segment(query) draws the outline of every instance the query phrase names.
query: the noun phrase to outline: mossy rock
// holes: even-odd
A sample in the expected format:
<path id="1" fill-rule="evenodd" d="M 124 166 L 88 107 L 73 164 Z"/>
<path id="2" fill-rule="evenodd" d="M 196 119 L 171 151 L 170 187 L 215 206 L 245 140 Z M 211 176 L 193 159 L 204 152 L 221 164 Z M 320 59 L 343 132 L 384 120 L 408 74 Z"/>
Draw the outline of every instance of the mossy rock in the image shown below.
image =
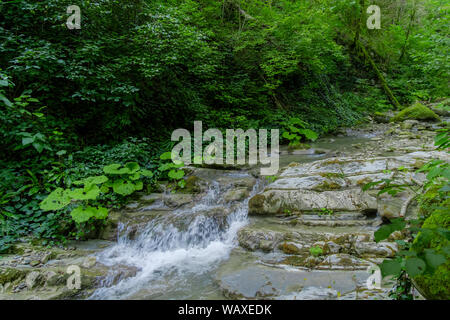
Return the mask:
<path id="1" fill-rule="evenodd" d="M 289 254 L 298 254 L 300 253 L 300 249 L 295 245 L 291 243 L 284 242 L 284 243 L 280 245 L 280 248 L 284 253 Z"/>
<path id="2" fill-rule="evenodd" d="M 250 199 L 248 205 L 249 205 L 250 213 L 258 213 L 258 212 L 263 210 L 263 207 L 266 200 L 264 195 L 260 194 L 258 194 L 256 195 Z"/>
<path id="3" fill-rule="evenodd" d="M 311 148 L 311 146 L 309 144 L 297 142 L 298 143 L 291 143 L 288 145 L 288 149 L 289 151 L 300 150 L 306 150 Z"/>
<path id="4" fill-rule="evenodd" d="M 419 103 L 416 103 L 411 106 L 406 108 L 401 111 L 391 119 L 391 122 L 399 122 L 410 119 L 411 120 L 419 120 L 436 121 L 440 121 L 439 116 L 429 108 Z"/>
<path id="5" fill-rule="evenodd" d="M 439 266 L 431 276 L 427 274 L 417 276 L 413 279 L 421 292 L 427 299 L 434 300 L 450 300 L 450 261 L 448 261 L 444 264 Z"/>
<path id="6" fill-rule="evenodd" d="M 373 116 L 375 122 L 380 123 L 388 123 L 390 119 L 390 116 L 388 114 L 380 112 L 375 112 Z"/>
<path id="7" fill-rule="evenodd" d="M 1 285 L 5 285 L 7 283 L 12 283 L 25 278 L 28 272 L 22 270 L 10 268 L 6 268 L 8 269 L 0 270 L 0 283 Z"/>
<path id="8" fill-rule="evenodd" d="M 450 261 L 448 261 L 444 264 L 440 265 L 432 274 L 425 274 L 417 276 L 414 279 L 415 283 L 419 290 L 427 299 L 438 300 L 450 300 Z M 426 248 L 431 248 L 437 250 L 449 245 L 450 243 L 444 236 L 437 236 L 432 238 L 426 237 L 420 233 L 419 233 L 413 243 L 413 249 L 419 250 Z M 446 212 L 434 212 L 426 219 L 422 227 L 427 229 L 444 228 L 450 231 L 450 215 Z"/>
<path id="9" fill-rule="evenodd" d="M 289 256 L 282 260 L 281 263 L 293 266 L 304 266 L 305 262 L 305 258 L 306 257 L 294 255 L 296 256 Z"/>
<path id="10" fill-rule="evenodd" d="M 337 183 L 333 181 L 329 181 L 325 180 L 324 182 L 314 188 L 315 190 L 320 191 L 334 190 L 338 190 L 342 188 L 342 186 Z"/>
<path id="11" fill-rule="evenodd" d="M 202 190 L 201 183 L 202 185 L 202 180 L 198 177 L 194 175 L 187 177 L 185 181 L 186 183 L 184 188 L 179 190 L 179 192 L 184 193 L 200 193 Z"/>

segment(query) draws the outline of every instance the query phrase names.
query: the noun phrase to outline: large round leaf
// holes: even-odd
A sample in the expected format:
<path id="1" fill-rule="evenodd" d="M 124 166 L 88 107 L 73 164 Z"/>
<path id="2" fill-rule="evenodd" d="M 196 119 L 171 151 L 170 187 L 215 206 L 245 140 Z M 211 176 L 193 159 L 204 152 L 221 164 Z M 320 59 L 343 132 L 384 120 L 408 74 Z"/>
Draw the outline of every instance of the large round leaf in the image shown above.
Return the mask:
<path id="1" fill-rule="evenodd" d="M 171 159 L 171 152 L 166 152 L 162 154 L 161 153 L 160 158 L 162 160 L 167 160 Z"/>
<path id="2" fill-rule="evenodd" d="M 70 203 L 71 199 L 69 195 L 69 190 L 65 190 L 61 188 L 56 188 L 53 192 L 49 194 L 47 198 L 43 200 L 40 204 L 40 208 L 45 211 L 57 210 L 61 209 Z"/>
<path id="3" fill-rule="evenodd" d="M 104 183 L 109 180 L 108 179 L 106 176 L 102 175 L 103 176 L 96 176 L 90 177 L 77 181 L 76 181 L 73 183 L 77 185 L 84 184 L 86 188 L 87 187 L 92 185 L 94 184 L 96 185 Z"/>
<path id="4" fill-rule="evenodd" d="M 130 162 L 125 164 L 125 169 L 126 167 L 129 171 L 129 173 L 136 173 L 140 168 L 139 164 L 135 162 Z"/>
<path id="5" fill-rule="evenodd" d="M 110 164 L 112 165 L 105 166 L 103 169 L 103 171 L 107 174 L 119 175 L 120 174 L 128 174 L 131 172 L 129 168 L 125 167 L 123 168 L 122 169 L 120 164 Z"/>
<path id="6" fill-rule="evenodd" d="M 400 274 L 401 270 L 401 265 L 398 261 L 392 260 L 385 260 L 381 263 L 380 267 L 382 274 L 383 277 L 390 275 L 392 275 L 396 276 Z"/>
<path id="7" fill-rule="evenodd" d="M 88 206 L 89 207 L 80 206 L 72 210 L 71 215 L 74 221 L 78 223 L 86 222 L 87 221 L 92 217 L 94 216 L 94 210 L 95 208 Z"/>
<path id="8" fill-rule="evenodd" d="M 113 184 L 113 188 L 114 192 L 124 196 L 132 194 L 135 190 L 135 185 L 130 181 L 122 179 L 117 179 L 119 180 L 115 180 Z"/>
<path id="9" fill-rule="evenodd" d="M 421 274 L 425 271 L 426 267 L 425 263 L 422 259 L 418 258 L 408 258 L 406 261 L 405 268 L 407 273 L 412 277 L 414 277 Z"/>
<path id="10" fill-rule="evenodd" d="M 96 185 L 91 185 L 88 187 L 82 188 L 78 188 L 71 191 L 70 194 L 71 197 L 76 200 L 95 200 L 98 196 L 100 194 L 100 190 L 98 186 Z"/>
<path id="11" fill-rule="evenodd" d="M 108 209 L 103 207 L 98 207 L 100 208 L 89 206 L 80 206 L 72 210 L 71 215 L 74 221 L 78 223 L 86 222 L 87 221 L 92 217 L 96 218 L 97 219 L 105 219 L 108 215 Z"/>
<path id="12" fill-rule="evenodd" d="M 151 178 L 153 176 L 153 172 L 149 170 L 143 169 L 141 171 L 141 175 L 145 176 L 146 177 Z"/>
<path id="13" fill-rule="evenodd" d="M 185 173 L 183 170 L 171 170 L 168 174 L 168 175 L 171 179 L 178 180 L 184 177 Z"/>

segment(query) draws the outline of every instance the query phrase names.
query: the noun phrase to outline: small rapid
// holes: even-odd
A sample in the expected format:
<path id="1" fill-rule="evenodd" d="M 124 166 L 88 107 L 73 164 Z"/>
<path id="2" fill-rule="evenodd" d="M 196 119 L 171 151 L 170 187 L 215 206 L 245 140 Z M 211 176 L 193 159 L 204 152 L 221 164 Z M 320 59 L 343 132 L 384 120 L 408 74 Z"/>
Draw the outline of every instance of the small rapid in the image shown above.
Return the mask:
<path id="1" fill-rule="evenodd" d="M 170 291 L 174 297 L 182 285 L 187 290 L 178 297 L 187 298 L 195 298 L 194 293 L 189 291 L 189 286 L 194 286 L 206 282 L 208 286 L 213 287 L 213 279 L 210 273 L 219 263 L 228 257 L 232 249 L 237 245 L 235 240 L 238 230 L 248 223 L 248 200 L 261 189 L 261 182 L 256 183 L 249 197 L 233 206 L 223 202 L 223 188 L 218 182 L 212 181 L 205 195 L 193 207 L 186 209 L 179 209 L 156 217 L 149 222 L 142 232 L 133 238 L 128 237 L 127 225 L 120 226 L 124 231 L 118 240 L 117 244 L 98 254 L 97 258 L 99 262 L 110 267 L 121 265 L 132 267 L 137 270 L 135 276 L 129 277 L 112 284 L 115 275 L 112 271 L 103 282 L 101 287 L 92 294 L 91 299 L 132 299 L 159 298 L 164 292 L 164 298 Z"/>

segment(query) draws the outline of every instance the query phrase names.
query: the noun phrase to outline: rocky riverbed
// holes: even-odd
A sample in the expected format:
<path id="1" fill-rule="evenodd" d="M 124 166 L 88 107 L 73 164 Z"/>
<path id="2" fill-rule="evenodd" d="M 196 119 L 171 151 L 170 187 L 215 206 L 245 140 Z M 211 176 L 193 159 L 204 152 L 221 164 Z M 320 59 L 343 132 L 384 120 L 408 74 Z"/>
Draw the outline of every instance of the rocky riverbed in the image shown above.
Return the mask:
<path id="1" fill-rule="evenodd" d="M 277 176 L 269 179 L 258 176 L 259 168 L 188 168 L 186 193 L 165 192 L 143 195 L 121 212 L 112 212 L 100 240 L 69 243 L 68 248 L 47 248 L 24 241 L 16 245 L 10 254 L 0 257 L 0 299 L 108 299 L 112 298 L 145 299 L 228 299 L 386 299 L 389 285 L 373 289 L 367 288 L 368 268 L 395 254 L 397 246 L 394 240 L 404 238 L 404 234 L 396 232 L 386 241 L 375 244 L 373 234 L 382 223 L 400 216 L 411 218 L 416 215 L 417 204 L 411 201 L 411 192 L 405 191 L 394 196 L 377 196 L 378 190 L 363 191 L 362 186 L 370 182 L 388 178 L 400 183 L 420 187 L 426 177 L 413 171 L 431 159 L 449 160 L 448 153 L 434 151 L 433 143 L 435 123 L 407 120 L 398 124 L 370 122 L 356 129 L 343 129 L 335 136 L 322 138 L 308 150 L 289 151 L 282 149 L 280 153 L 281 170 Z M 69 266 L 79 266 L 81 276 L 81 289 L 67 288 Z"/>

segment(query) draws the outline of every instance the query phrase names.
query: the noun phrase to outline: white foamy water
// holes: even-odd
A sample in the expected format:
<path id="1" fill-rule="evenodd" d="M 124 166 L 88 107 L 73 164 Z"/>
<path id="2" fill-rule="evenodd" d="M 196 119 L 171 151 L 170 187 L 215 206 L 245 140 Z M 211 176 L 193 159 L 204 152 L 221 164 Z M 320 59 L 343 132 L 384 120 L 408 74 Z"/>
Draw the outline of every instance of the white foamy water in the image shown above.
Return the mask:
<path id="1" fill-rule="evenodd" d="M 208 192 L 193 208 L 177 210 L 155 218 L 149 222 L 145 229 L 132 241 L 125 234 L 119 239 L 116 245 L 98 254 L 98 261 L 110 267 L 124 265 L 137 268 L 137 274 L 133 277 L 129 277 L 110 286 L 114 274 L 104 282 L 104 286 L 96 290 L 90 298 L 95 299 L 130 299 L 151 297 L 158 292 L 180 291 L 180 286 L 196 285 L 200 282 L 206 282 L 211 285 L 212 279 L 199 278 L 202 274 L 206 274 L 217 266 L 219 262 L 227 258 L 230 252 L 236 245 L 235 238 L 238 230 L 247 224 L 248 200 L 242 201 L 232 213 L 225 211 L 229 209 L 225 204 L 221 204 L 223 191 L 218 183 L 214 182 L 210 187 Z M 250 197 L 254 195 L 259 188 L 257 182 Z M 184 296 L 190 298 L 188 293 Z M 189 287 L 183 289 L 189 291 Z"/>

